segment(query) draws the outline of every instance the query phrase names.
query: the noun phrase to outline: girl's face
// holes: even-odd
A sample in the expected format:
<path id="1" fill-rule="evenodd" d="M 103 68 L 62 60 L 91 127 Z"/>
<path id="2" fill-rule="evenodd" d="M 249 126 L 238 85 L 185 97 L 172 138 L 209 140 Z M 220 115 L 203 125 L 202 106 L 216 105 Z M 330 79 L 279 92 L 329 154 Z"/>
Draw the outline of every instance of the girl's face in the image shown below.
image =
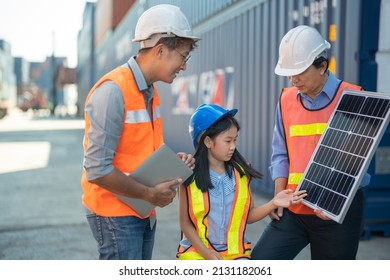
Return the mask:
<path id="1" fill-rule="evenodd" d="M 205 144 L 208 149 L 208 157 L 210 162 L 225 162 L 230 160 L 236 148 L 238 133 L 237 127 L 232 125 L 229 129 L 219 134 L 215 138 L 205 137 Z"/>

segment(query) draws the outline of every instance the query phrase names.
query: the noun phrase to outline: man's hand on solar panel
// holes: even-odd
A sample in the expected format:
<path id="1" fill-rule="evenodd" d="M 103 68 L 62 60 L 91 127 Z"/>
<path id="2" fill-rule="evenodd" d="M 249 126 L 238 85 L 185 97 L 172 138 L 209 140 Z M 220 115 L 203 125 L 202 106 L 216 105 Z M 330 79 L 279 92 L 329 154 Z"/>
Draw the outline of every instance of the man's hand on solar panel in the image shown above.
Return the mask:
<path id="1" fill-rule="evenodd" d="M 330 218 L 324 214 L 324 212 L 320 209 L 315 209 L 314 212 L 316 216 L 323 220 L 330 220 Z"/>

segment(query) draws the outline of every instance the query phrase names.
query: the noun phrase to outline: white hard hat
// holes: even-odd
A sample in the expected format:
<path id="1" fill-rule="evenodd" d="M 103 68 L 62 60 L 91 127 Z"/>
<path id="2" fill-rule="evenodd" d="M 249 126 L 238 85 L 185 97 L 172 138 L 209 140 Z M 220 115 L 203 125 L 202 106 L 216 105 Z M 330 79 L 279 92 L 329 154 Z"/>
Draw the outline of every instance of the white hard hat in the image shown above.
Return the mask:
<path id="1" fill-rule="evenodd" d="M 186 17 L 177 6 L 166 4 L 161 4 L 152 7 L 147 10 L 140 16 L 135 29 L 135 34 L 133 42 L 141 42 L 141 48 L 154 47 L 158 40 L 162 37 L 173 37 L 175 36 L 185 38 L 189 38 L 195 40 L 199 40 L 199 38 L 192 35 L 192 29 Z"/>
<path id="2" fill-rule="evenodd" d="M 275 69 L 275 74 L 282 76 L 290 76 L 297 75 L 303 72 L 320 56 L 326 56 L 326 49 L 330 49 L 330 43 L 325 40 L 315 28 L 304 25 L 302 25 L 292 29 L 282 38 L 279 49 L 279 59 Z M 325 55 L 323 55 L 324 51 Z"/>

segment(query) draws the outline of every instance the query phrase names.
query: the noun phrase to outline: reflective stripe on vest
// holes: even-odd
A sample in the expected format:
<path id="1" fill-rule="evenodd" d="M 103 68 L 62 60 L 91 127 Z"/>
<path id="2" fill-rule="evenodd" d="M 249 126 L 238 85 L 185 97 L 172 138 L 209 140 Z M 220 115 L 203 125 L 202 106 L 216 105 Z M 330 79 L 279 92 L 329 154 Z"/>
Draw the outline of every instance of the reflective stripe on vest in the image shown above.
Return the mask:
<path id="1" fill-rule="evenodd" d="M 150 119 L 150 117 L 148 112 L 146 109 L 143 109 L 139 110 L 129 110 L 126 112 L 126 116 L 125 123 L 131 124 L 148 122 L 152 121 Z M 160 106 L 158 106 L 154 108 L 153 119 L 153 121 L 158 120 L 156 119 L 161 118 L 161 115 Z"/>
<path id="2" fill-rule="evenodd" d="M 341 82 L 337 91 L 332 101 L 325 107 L 319 110 L 307 110 L 302 104 L 300 98 L 297 99 L 297 88 L 293 87 L 284 89 L 280 98 L 280 105 L 284 129 L 286 140 L 289 163 L 289 172 L 288 183 L 286 188 L 294 191 L 301 180 L 306 167 L 309 162 L 319 140 L 326 127 L 328 121 L 344 89 L 360 90 L 362 88 L 345 82 Z M 299 204 L 289 207 L 290 210 L 299 214 L 313 214 L 313 210 L 303 204 Z"/>
<path id="3" fill-rule="evenodd" d="M 301 180 L 303 176 L 303 173 L 290 173 L 288 179 L 288 183 L 289 185 L 293 184 L 294 185 L 298 185 Z"/>
<path id="4" fill-rule="evenodd" d="M 290 137 L 302 136 L 317 135 L 321 135 L 325 129 L 327 124 L 328 123 L 315 123 L 311 124 L 295 125 L 290 126 Z"/>
<path id="5" fill-rule="evenodd" d="M 307 136 L 318 135 L 322 135 L 326 127 L 327 123 L 313 123 L 315 124 L 294 125 L 290 126 L 290 137 Z M 303 173 L 290 173 L 288 179 L 288 184 L 291 184 L 298 185 L 303 176 Z"/>
<path id="6" fill-rule="evenodd" d="M 232 212 L 228 227 L 227 238 L 227 250 L 219 253 L 227 259 L 231 259 L 243 257 L 248 257 L 250 250 L 250 243 L 244 243 L 244 234 L 251 201 L 247 177 L 245 176 L 240 177 L 239 171 L 235 170 L 236 185 L 235 198 L 232 207 Z M 189 215 L 193 224 L 194 224 L 199 237 L 204 245 L 208 248 L 212 248 L 207 236 L 208 232 L 207 228 L 208 224 L 209 201 L 208 192 L 203 193 L 196 185 L 194 180 L 187 189 L 188 207 Z M 202 258 L 193 246 L 191 246 L 185 250 L 180 245 L 178 255 L 180 259 L 197 259 Z"/>
<path id="7" fill-rule="evenodd" d="M 150 121 L 150 117 L 146 108 L 144 96 L 139 90 L 132 73 L 130 69 L 126 67 L 118 67 L 101 78 L 90 91 L 86 100 L 86 104 L 96 88 L 104 82 L 109 80 L 115 82 L 122 94 L 124 102 L 124 119 L 122 132 L 115 153 L 113 160 L 113 166 L 126 174 L 133 172 L 137 167 L 163 143 L 162 124 L 160 109 L 160 102 L 158 93 L 156 89 L 151 105 L 153 114 L 153 122 Z M 86 180 L 85 171 L 83 170 L 81 182 L 83 190 L 82 202 L 89 209 L 99 215 L 107 217 L 110 216 L 134 216 L 141 217 L 138 213 L 107 190 Z M 88 148 L 88 133 L 90 126 L 89 116 L 86 111 L 85 116 L 86 125 L 84 137 L 84 150 Z M 154 212 L 152 210 L 147 216 Z"/>
<path id="8" fill-rule="evenodd" d="M 208 226 L 207 218 L 205 218 L 208 213 L 209 209 L 209 203 L 208 205 L 209 200 L 207 194 L 202 192 L 196 185 L 195 180 L 189 187 L 189 200 L 191 200 L 191 206 L 192 212 L 189 206 L 190 216 L 196 218 L 191 220 L 195 223 L 198 235 L 202 242 L 206 247 L 210 248 L 210 245 L 207 239 L 205 234 L 198 234 L 201 233 L 205 233 Z M 206 204 L 207 201 L 207 206 Z"/>
<path id="9" fill-rule="evenodd" d="M 179 259 L 182 260 L 204 260 L 204 259 L 201 254 L 195 251 L 187 251 L 184 253 L 180 254 Z M 222 258 L 225 260 L 244 259 L 250 259 L 250 248 L 247 250 L 245 255 L 222 255 Z"/>

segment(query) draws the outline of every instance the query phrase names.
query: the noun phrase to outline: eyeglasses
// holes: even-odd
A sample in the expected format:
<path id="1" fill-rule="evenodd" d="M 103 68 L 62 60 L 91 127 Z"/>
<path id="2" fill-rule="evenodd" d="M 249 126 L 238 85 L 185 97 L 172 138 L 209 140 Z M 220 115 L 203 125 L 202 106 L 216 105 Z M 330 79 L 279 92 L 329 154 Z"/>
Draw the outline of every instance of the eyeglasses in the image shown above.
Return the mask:
<path id="1" fill-rule="evenodd" d="M 186 64 L 190 58 L 191 57 L 189 53 L 187 56 L 186 56 L 182 54 L 182 53 L 175 49 L 172 50 L 174 50 L 179 54 L 182 56 L 183 60 L 183 64 Z"/>

